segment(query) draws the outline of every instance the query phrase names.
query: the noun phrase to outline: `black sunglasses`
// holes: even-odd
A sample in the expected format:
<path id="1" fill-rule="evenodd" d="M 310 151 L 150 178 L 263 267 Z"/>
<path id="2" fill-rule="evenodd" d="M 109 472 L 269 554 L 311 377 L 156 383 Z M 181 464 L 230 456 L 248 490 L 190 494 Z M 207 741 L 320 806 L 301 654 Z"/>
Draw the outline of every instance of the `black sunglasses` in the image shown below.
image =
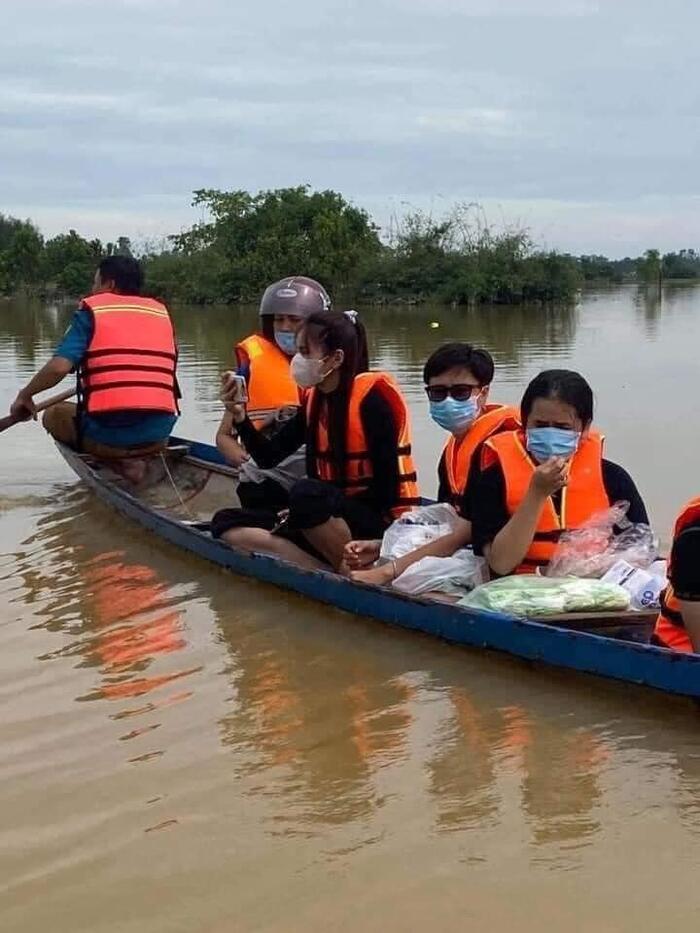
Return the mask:
<path id="1" fill-rule="evenodd" d="M 464 401 L 470 398 L 474 390 L 481 390 L 482 387 L 478 385 L 460 384 L 455 384 L 451 386 L 437 385 L 426 386 L 425 390 L 429 400 L 435 402 L 440 402 L 446 399 L 448 395 L 458 401 Z"/>

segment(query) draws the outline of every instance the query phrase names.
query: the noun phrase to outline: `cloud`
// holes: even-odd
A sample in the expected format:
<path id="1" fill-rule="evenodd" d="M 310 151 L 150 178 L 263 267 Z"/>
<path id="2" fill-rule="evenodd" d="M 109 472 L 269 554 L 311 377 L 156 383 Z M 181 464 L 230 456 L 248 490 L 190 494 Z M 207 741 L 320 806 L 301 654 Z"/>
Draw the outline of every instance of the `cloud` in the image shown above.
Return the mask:
<path id="1" fill-rule="evenodd" d="M 445 12 L 462 17 L 483 18 L 514 18 L 533 17 L 560 18 L 588 16 L 598 14 L 602 5 L 594 0 L 499 0 L 495 3 L 491 0 L 390 0 L 390 5 L 403 13 L 407 10 L 420 11 L 432 14 L 436 12 Z"/>
<path id="2" fill-rule="evenodd" d="M 700 231 L 688 206 L 698 194 L 695 160 L 700 141 L 696 41 L 700 12 L 683 0 L 670 0 L 662 6 L 647 0 L 382 0 L 297 0 L 297 4 L 218 0 L 117 0 L 107 5 L 75 0 L 5 0 L 2 8 L 11 27 L 0 34 L 0 130 L 3 140 L 0 210 L 33 217 L 51 232 L 71 226 L 108 238 L 140 229 L 167 232 L 192 221 L 189 200 L 194 187 L 263 188 L 302 183 L 337 189 L 386 218 L 402 199 L 428 205 L 439 194 L 445 200 L 484 200 L 489 206 L 522 206 L 547 237 L 569 248 L 625 251 L 624 243 L 659 234 L 661 247 L 691 246 Z M 675 234 L 667 206 L 683 216 Z"/>

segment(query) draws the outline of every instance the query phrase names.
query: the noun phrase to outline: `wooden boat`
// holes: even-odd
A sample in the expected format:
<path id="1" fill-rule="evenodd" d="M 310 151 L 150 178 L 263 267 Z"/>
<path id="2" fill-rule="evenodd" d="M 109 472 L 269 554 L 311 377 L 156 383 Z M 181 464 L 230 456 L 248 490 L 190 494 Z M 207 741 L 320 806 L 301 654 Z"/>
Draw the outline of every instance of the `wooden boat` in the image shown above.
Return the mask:
<path id="1" fill-rule="evenodd" d="M 189 551 L 235 573 L 276 585 L 346 611 L 436 636 L 457 644 L 502 651 L 520 658 L 654 688 L 664 692 L 700 698 L 700 655 L 679 653 L 647 645 L 655 612 L 583 613 L 533 619 L 464 608 L 434 598 L 405 596 L 390 588 L 358 584 L 332 572 L 307 571 L 270 555 L 242 553 L 211 537 L 207 520 L 217 508 L 234 505 L 235 471 L 226 466 L 215 446 L 174 438 L 166 455 L 148 461 L 147 475 L 134 484 L 109 466 L 56 444 L 68 464 L 101 500 L 168 542 Z"/>

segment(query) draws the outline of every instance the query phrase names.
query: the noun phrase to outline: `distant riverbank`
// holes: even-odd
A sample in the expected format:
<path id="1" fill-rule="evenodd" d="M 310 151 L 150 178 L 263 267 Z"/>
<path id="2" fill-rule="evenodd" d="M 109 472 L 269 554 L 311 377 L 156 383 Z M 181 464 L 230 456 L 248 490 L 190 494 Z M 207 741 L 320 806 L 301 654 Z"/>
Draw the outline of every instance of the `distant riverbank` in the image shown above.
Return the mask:
<path id="1" fill-rule="evenodd" d="M 256 193 L 203 189 L 195 192 L 194 203 L 208 218 L 182 233 L 165 238 L 159 243 L 132 244 L 125 236 L 108 243 L 83 237 L 73 230 L 47 240 L 31 222 L 0 215 L 0 296 L 21 294 L 51 298 L 82 295 L 90 290 L 95 267 L 104 256 L 116 253 L 137 254 L 144 262 L 148 291 L 166 299 L 200 305 L 256 302 L 267 284 L 288 274 L 307 274 L 323 282 L 337 300 L 376 305 L 414 305 L 427 303 L 460 306 L 571 302 L 582 287 L 625 284 L 656 285 L 675 282 L 689 283 L 700 279 L 700 256 L 693 248 L 663 255 L 652 248 L 639 257 L 614 260 L 598 255 L 574 255 L 540 248 L 527 229 L 514 225 L 491 226 L 478 204 L 458 204 L 440 218 L 411 210 L 381 231 L 368 214 L 333 191 L 314 192 L 303 186 Z"/>

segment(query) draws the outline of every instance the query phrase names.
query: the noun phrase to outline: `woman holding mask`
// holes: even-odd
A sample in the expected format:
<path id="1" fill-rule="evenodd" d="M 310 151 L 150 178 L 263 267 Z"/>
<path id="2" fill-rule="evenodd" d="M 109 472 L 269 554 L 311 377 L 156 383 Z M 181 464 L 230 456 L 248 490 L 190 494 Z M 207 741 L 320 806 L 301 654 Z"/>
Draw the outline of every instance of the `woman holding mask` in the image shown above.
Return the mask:
<path id="1" fill-rule="evenodd" d="M 539 374 L 527 387 L 521 403 L 521 419 L 524 430 L 504 433 L 487 440 L 482 453 L 482 471 L 474 496 L 473 537 L 475 552 L 486 557 L 492 571 L 500 576 L 516 573 L 532 573 L 548 564 L 562 531 L 578 528 L 595 514 L 621 500 L 630 502 L 627 518 L 634 523 L 648 523 L 646 509 L 633 481 L 623 468 L 602 457 L 603 438 L 591 429 L 593 414 L 593 393 L 585 379 L 578 373 L 566 370 L 549 370 Z"/>
<path id="2" fill-rule="evenodd" d="M 213 517 L 212 532 L 232 545 L 243 549 L 273 553 L 307 567 L 340 566 L 345 545 L 353 538 L 377 538 L 397 515 L 419 502 L 411 451 L 409 419 L 405 402 L 392 376 L 379 372 L 368 372 L 368 355 L 365 328 L 353 312 L 309 315 L 297 334 L 297 352 L 291 362 L 291 372 L 299 387 L 307 390 L 304 406 L 270 439 L 255 430 L 242 405 L 228 404 L 244 445 L 260 468 L 269 469 L 305 444 L 307 479 L 300 480 L 290 489 L 289 512 L 281 528 L 274 512 L 252 514 L 246 510 L 224 510 Z"/>

